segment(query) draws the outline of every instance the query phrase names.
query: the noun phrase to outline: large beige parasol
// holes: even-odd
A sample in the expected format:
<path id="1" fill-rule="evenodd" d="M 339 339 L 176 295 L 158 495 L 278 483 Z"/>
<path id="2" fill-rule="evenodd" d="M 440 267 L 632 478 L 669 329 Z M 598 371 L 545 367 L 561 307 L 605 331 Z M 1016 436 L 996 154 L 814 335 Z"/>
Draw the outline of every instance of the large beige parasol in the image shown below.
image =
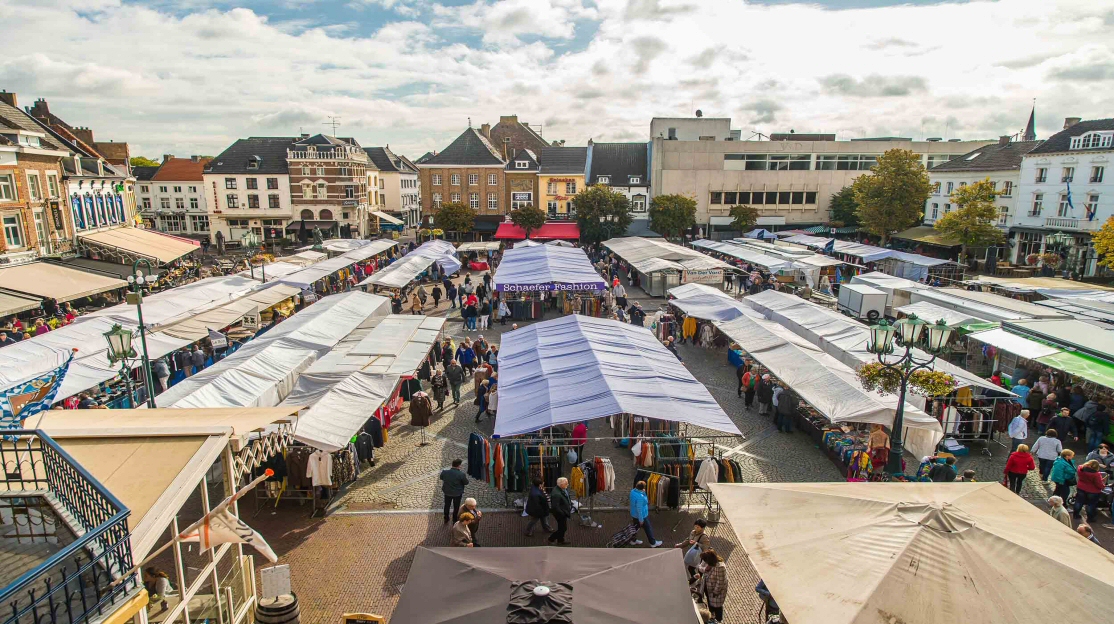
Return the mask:
<path id="1" fill-rule="evenodd" d="M 997 483 L 782 483 L 778 484 L 712 484 L 713 491 L 750 558 L 791 624 L 911 624 L 1095 622 L 1107 621 L 1114 598 L 1114 557 Z"/>

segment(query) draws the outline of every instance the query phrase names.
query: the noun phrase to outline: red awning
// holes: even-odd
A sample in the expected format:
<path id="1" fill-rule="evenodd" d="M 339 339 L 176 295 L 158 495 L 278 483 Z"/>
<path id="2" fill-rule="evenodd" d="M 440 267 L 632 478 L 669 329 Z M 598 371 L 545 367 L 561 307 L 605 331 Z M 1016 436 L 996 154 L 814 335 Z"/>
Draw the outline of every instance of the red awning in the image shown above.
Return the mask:
<path id="1" fill-rule="evenodd" d="M 573 222 L 556 222 L 554 223 L 546 223 L 535 232 L 533 232 L 531 238 L 539 240 L 577 240 L 581 237 L 578 225 Z"/>
<path id="2" fill-rule="evenodd" d="M 500 240 L 525 240 L 525 231 L 520 227 L 512 223 L 505 222 L 499 224 L 498 228 L 495 234 L 495 239 Z"/>

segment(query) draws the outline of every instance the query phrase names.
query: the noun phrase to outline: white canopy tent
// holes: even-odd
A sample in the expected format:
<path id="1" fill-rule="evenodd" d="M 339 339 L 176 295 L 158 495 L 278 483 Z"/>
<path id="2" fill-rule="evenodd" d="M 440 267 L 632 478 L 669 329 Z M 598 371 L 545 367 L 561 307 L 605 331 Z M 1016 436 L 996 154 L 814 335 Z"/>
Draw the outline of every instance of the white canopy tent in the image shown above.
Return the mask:
<path id="1" fill-rule="evenodd" d="M 703 239 L 692 242 L 693 246 L 717 252 L 751 264 L 760 266 L 772 272 L 791 270 L 793 266 L 791 261 L 762 253 L 751 248 L 726 242 Z"/>
<path id="2" fill-rule="evenodd" d="M 358 249 L 374 242 L 381 242 L 362 239 L 329 239 L 322 242 L 322 248 L 335 253 L 344 253 Z M 299 251 L 313 251 L 316 245 L 309 245 L 299 248 Z"/>
<path id="3" fill-rule="evenodd" d="M 514 243 L 512 248 L 522 248 L 538 246 L 544 244 L 533 240 L 527 239 L 526 240 L 518 241 Z"/>
<path id="4" fill-rule="evenodd" d="M 930 287 L 921 283 L 877 271 L 855 275 L 851 280 L 851 284 L 864 284 L 879 289 L 886 293 L 886 313 L 892 315 L 894 308 L 909 304 L 911 300 L 910 297 L 912 292 Z"/>
<path id="5" fill-rule="evenodd" d="M 834 423 L 862 423 L 879 424 L 892 428 L 898 402 L 895 396 L 883 396 L 863 390 L 854 370 L 794 333 L 772 321 L 741 315 L 733 320 L 716 323 L 717 328 L 745 349 L 747 353 L 795 391 L 801 398 Z M 943 435 L 941 424 L 934 418 L 907 402 L 904 407 L 904 431 L 903 442 L 912 454 L 918 458 L 933 454 Z"/>
<path id="6" fill-rule="evenodd" d="M 456 255 L 457 251 L 450 242 L 439 240 L 433 240 L 425 243 L 389 266 L 377 272 L 361 282 L 361 286 L 374 285 L 384 287 L 403 288 L 425 271 L 436 262 L 440 269 L 446 274 L 451 274 L 460 270 L 461 264 Z"/>
<path id="7" fill-rule="evenodd" d="M 539 323 L 505 334 L 500 355 L 500 407 L 494 430 L 495 436 L 509 436 L 533 432 L 552 426 L 625 413 L 691 424 L 741 436 L 739 430 L 701 383 L 646 329 L 615 321 L 577 315 L 572 315 Z"/>
<path id="8" fill-rule="evenodd" d="M 735 269 L 731 265 L 694 250 L 662 240 L 637 237 L 611 238 L 602 244 L 643 274 L 661 270 L 680 270 Z"/>
<path id="9" fill-rule="evenodd" d="M 250 278 L 233 275 L 208 278 L 159 292 L 144 296 L 142 304 L 145 324 L 152 328 L 194 316 L 204 311 L 232 302 L 253 292 L 271 287 Z M 125 303 L 95 311 L 77 318 L 77 324 L 88 318 L 108 317 L 118 322 L 136 322 L 136 307 Z"/>
<path id="10" fill-rule="evenodd" d="M 951 263 L 951 261 L 917 254 L 846 241 L 834 240 L 833 252 L 853 256 L 860 258 L 865 262 L 874 262 L 891 261 L 894 266 L 890 268 L 891 274 L 920 280 L 928 274 L 928 268 Z M 834 239 L 801 234 L 783 239 L 787 242 L 799 244 L 815 249 L 822 249 Z"/>
<path id="11" fill-rule="evenodd" d="M 772 290 L 768 290 L 742 299 L 745 303 L 828 353 L 851 368 L 856 370 L 863 364 L 877 361 L 877 356 L 866 349 L 869 339 L 869 328 L 838 313 L 795 296 Z M 938 359 L 931 368 L 948 373 L 957 379 L 961 387 L 974 386 L 1007 393 L 1008 391 L 959 367 Z M 915 348 L 913 352 L 919 359 L 926 360 L 931 356 Z"/>
<path id="12" fill-rule="evenodd" d="M 390 304 L 386 298 L 357 291 L 327 297 L 301 311 L 269 331 L 253 340 L 227 358 L 171 387 L 159 397 L 160 407 L 272 407 L 282 401 L 291 390 L 298 375 L 371 316 L 387 316 Z"/>
<path id="13" fill-rule="evenodd" d="M 318 281 L 357 262 L 361 262 L 369 258 L 386 251 L 398 244 L 394 241 L 381 239 L 372 241 L 361 241 L 365 244 L 331 259 L 321 261 L 281 278 L 279 282 L 302 288 L 308 288 Z"/>
<path id="14" fill-rule="evenodd" d="M 262 281 L 265 278 L 267 282 L 274 281 L 302 270 L 306 268 L 304 264 L 291 262 L 279 261 L 271 263 L 255 266 L 254 270 L 243 270 L 236 275 Z"/>
<path id="15" fill-rule="evenodd" d="M 583 249 L 546 245 L 506 250 L 493 278 L 495 290 L 501 292 L 575 290 L 605 290 L 607 286 L 606 280 L 595 270 Z"/>
<path id="16" fill-rule="evenodd" d="M 761 314 L 720 290 L 703 284 L 692 283 L 669 289 L 668 294 L 674 298 L 668 302 L 681 309 L 688 315 L 696 318 L 715 321 L 728 321 L 742 315 L 746 315 L 761 319 Z"/>
<path id="17" fill-rule="evenodd" d="M 462 242 L 457 248 L 457 253 L 465 252 L 486 251 L 490 252 L 499 250 L 501 246 L 500 241 L 477 241 L 473 242 Z"/>
<path id="18" fill-rule="evenodd" d="M 912 303 L 896 308 L 893 312 L 905 314 L 907 316 L 912 315 L 931 324 L 943 319 L 948 326 L 956 326 L 971 323 L 987 323 L 986 319 L 955 310 L 941 307 L 926 301 Z"/>

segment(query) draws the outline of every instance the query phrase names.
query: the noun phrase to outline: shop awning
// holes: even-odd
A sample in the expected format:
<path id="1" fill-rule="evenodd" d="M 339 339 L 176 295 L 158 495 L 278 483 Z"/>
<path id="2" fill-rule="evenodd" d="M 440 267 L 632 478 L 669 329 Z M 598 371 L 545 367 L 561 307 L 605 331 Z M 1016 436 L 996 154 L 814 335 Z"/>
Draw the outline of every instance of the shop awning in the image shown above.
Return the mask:
<path id="1" fill-rule="evenodd" d="M 502 217 L 489 218 L 481 216 L 477 216 L 473 224 L 472 229 L 473 232 L 482 233 L 489 233 L 496 232 L 499 226 L 502 222 Z"/>
<path id="2" fill-rule="evenodd" d="M 1038 361 L 1048 366 L 1083 378 L 1110 389 L 1114 389 L 1114 365 L 1107 362 L 1069 351 L 1063 351 L 1058 353 L 1052 354 L 1037 358 Z"/>
<path id="3" fill-rule="evenodd" d="M 606 280 L 600 276 L 582 249 L 557 246 L 545 244 L 536 246 L 512 249 L 505 252 L 494 276 L 495 291 L 503 292 L 538 291 L 601 291 L 607 288 Z"/>
<path id="4" fill-rule="evenodd" d="M 724 242 L 702 239 L 693 242 L 692 246 L 711 250 L 751 264 L 760 266 L 772 272 L 792 269 L 792 262 L 785 259 L 761 253 L 751 248 Z"/>
<path id="5" fill-rule="evenodd" d="M 114 229 L 90 233 L 78 233 L 78 238 L 84 243 L 120 251 L 130 255 L 154 259 L 163 264 L 171 262 L 200 249 L 200 242 L 135 227 L 119 227 Z"/>
<path id="6" fill-rule="evenodd" d="M 522 240 L 526 239 L 526 233 L 524 229 L 510 222 L 504 222 L 499 225 L 494 238 L 501 240 Z"/>
<path id="7" fill-rule="evenodd" d="M 956 624 L 963 621 L 984 624 L 1046 624 L 1050 622 L 1100 622 L 1109 619 L 1110 597 L 1114 595 L 1114 555 L 1050 517 L 1045 511 L 999 485 L 992 474 L 987 481 L 976 483 L 713 483 L 710 487 L 749 559 L 779 605 L 787 622 L 837 624 Z"/>
<path id="8" fill-rule="evenodd" d="M 777 235 L 763 228 L 756 228 L 744 234 L 744 237 L 754 239 L 775 240 L 777 239 Z"/>
<path id="9" fill-rule="evenodd" d="M 450 275 L 460 270 L 461 264 L 457 256 L 457 251 L 450 242 L 442 240 L 433 240 L 425 243 L 387 267 L 378 271 L 360 283 L 360 285 L 374 285 L 386 287 L 400 288 L 404 287 L 428 269 L 436 262 L 442 272 Z"/>
<path id="10" fill-rule="evenodd" d="M 3 288 L 44 298 L 52 298 L 60 303 L 94 295 L 99 293 L 126 287 L 128 282 L 117 278 L 99 275 L 46 262 L 34 262 L 0 269 L 0 284 Z"/>
<path id="11" fill-rule="evenodd" d="M 170 408 L 141 409 L 81 410 L 48 410 L 32 418 L 27 424 L 36 429 L 42 429 L 55 438 L 68 432 L 98 430 L 131 435 L 128 431 L 142 430 L 146 433 L 156 432 L 186 434 L 195 433 L 202 428 L 218 431 L 224 429 L 233 437 L 245 442 L 251 433 L 261 431 L 274 423 L 295 421 L 298 407 L 275 407 L 271 408 L 214 408 L 192 409 Z"/>
<path id="12" fill-rule="evenodd" d="M 327 258 L 328 254 L 323 252 L 310 249 L 302 251 L 289 257 L 280 258 L 279 260 L 289 262 L 296 262 L 302 264 L 303 266 L 315 263 L 323 260 Z"/>
<path id="13" fill-rule="evenodd" d="M 460 244 L 457 248 L 457 252 L 488 251 L 497 251 L 501 248 L 501 243 L 497 241 L 482 241 L 478 242 L 465 242 Z"/>
<path id="14" fill-rule="evenodd" d="M 1062 349 L 1055 348 L 1006 331 L 1000 328 L 969 334 L 968 338 L 985 343 L 1027 359 L 1036 359 L 1061 352 Z"/>
<path id="15" fill-rule="evenodd" d="M 302 264 L 282 261 L 278 261 L 261 265 L 254 265 L 253 269 L 240 271 L 237 275 L 263 281 L 264 279 L 268 282 L 274 281 L 300 271 L 307 267 Z"/>
<path id="16" fill-rule="evenodd" d="M 531 325 L 504 335 L 500 353 L 499 408 L 494 433 L 500 436 L 525 434 L 552 426 L 625 413 L 691 424 L 741 436 L 736 426 L 706 389 L 647 329 L 612 320 L 573 315 Z"/>
<path id="17" fill-rule="evenodd" d="M 381 211 L 371 211 L 371 214 L 381 220 L 393 225 L 397 225 L 401 226 L 405 224 L 405 222 L 393 216 Z"/>
<path id="18" fill-rule="evenodd" d="M 125 281 L 129 276 L 134 275 L 133 264 L 122 264 L 85 258 L 71 258 L 62 260 L 59 263 L 67 267 L 109 277 L 116 277 Z M 163 276 L 167 271 L 166 267 L 155 267 L 153 271 L 145 265 L 141 265 L 140 270 L 146 275 Z"/>
<path id="19" fill-rule="evenodd" d="M 925 226 L 923 225 L 910 228 L 892 235 L 891 238 L 912 241 L 942 247 L 956 247 L 962 244 L 942 234 L 932 226 Z"/>
<path id="20" fill-rule="evenodd" d="M 336 257 L 313 264 L 279 279 L 278 282 L 302 288 L 309 288 L 318 281 L 352 265 L 384 252 L 396 246 L 398 242 L 380 239 L 368 242 Z"/>
<path id="21" fill-rule="evenodd" d="M 742 315 L 750 315 L 761 318 L 760 314 L 722 291 L 708 285 L 696 283 L 690 283 L 670 289 L 667 293 L 675 298 L 668 302 L 679 308 L 688 315 L 699 319 L 717 321 L 727 321 Z"/>
<path id="22" fill-rule="evenodd" d="M 578 240 L 580 236 L 579 226 L 572 222 L 547 222 L 538 229 L 531 232 L 530 238 L 536 240 L 553 240 L 557 239 L 568 240 Z M 505 222 L 500 224 L 495 235 L 495 239 L 506 240 L 522 240 L 526 238 L 526 233 L 524 229 L 512 223 Z"/>
<path id="23" fill-rule="evenodd" d="M 338 222 L 335 220 L 304 220 L 306 232 L 310 235 L 315 227 L 324 230 L 330 230 L 336 226 Z M 296 220 L 286 224 L 285 232 L 297 232 L 301 231 L 303 220 Z"/>
<path id="24" fill-rule="evenodd" d="M 645 274 L 663 270 L 682 270 L 736 269 L 733 266 L 695 250 L 678 245 L 659 239 L 652 239 L 637 237 L 612 238 L 601 244 L 627 262 L 638 271 Z"/>
<path id="25" fill-rule="evenodd" d="M 350 373 L 314 374 L 308 373 L 298 380 L 300 384 L 327 388 L 313 405 L 299 418 L 295 439 L 309 446 L 331 452 L 347 447 L 353 435 L 360 431 L 369 419 L 391 396 L 400 379 L 399 375 L 355 371 Z M 297 390 L 290 396 L 297 402 L 302 395 Z"/>
<path id="26" fill-rule="evenodd" d="M 160 327 L 160 333 L 178 338 L 196 341 L 208 337 L 209 330 L 219 330 L 238 322 L 247 314 L 258 311 L 263 311 L 298 294 L 301 290 L 296 287 L 280 284 L 274 284 L 235 301 L 204 312 L 185 320 Z"/>
<path id="27" fill-rule="evenodd" d="M 42 299 L 16 293 L 0 291 L 0 317 L 6 316 L 33 309 L 39 308 L 42 302 Z"/>

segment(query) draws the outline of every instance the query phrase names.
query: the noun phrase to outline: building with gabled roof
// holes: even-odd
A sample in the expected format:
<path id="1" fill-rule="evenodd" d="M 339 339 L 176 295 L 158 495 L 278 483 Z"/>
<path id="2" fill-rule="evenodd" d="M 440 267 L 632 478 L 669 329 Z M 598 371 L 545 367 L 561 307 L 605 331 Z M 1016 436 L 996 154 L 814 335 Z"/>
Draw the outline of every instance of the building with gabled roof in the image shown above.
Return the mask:
<path id="1" fill-rule="evenodd" d="M 194 155 L 188 158 L 179 158 L 167 153 L 159 167 L 133 167 L 136 178 L 136 196 L 139 213 L 148 228 L 201 241 L 210 240 L 210 219 L 206 192 L 203 183 L 205 169 L 211 159 Z"/>
<path id="2" fill-rule="evenodd" d="M 509 212 L 526 206 L 536 206 L 539 200 L 539 178 L 540 166 L 538 156 L 533 150 L 528 149 L 512 150 L 505 168 L 506 186 L 505 200 Z"/>
<path id="3" fill-rule="evenodd" d="M 545 148 L 552 145 L 541 134 L 526 122 L 520 122 L 517 115 L 500 116 L 499 121 L 495 126 L 491 127 L 484 123 L 481 127 L 481 131 L 496 148 L 506 161 L 512 154 L 525 149 L 531 150 L 536 154 Z M 555 142 L 552 146 L 559 145 Z"/>
<path id="4" fill-rule="evenodd" d="M 589 140 L 587 163 L 587 185 L 604 184 L 628 198 L 635 219 L 647 219 L 650 184 L 649 171 L 649 142 L 619 143 L 596 143 Z"/>
<path id="5" fill-rule="evenodd" d="M 588 151 L 588 147 L 545 147 L 539 154 L 540 165 L 539 178 L 540 207 L 546 210 L 549 220 L 568 220 L 575 219 L 575 210 L 572 204 L 573 197 L 585 187 Z"/>
<path id="6" fill-rule="evenodd" d="M 370 147 L 364 148 L 371 162 L 379 171 L 377 186 L 369 190 L 376 195 L 376 203 L 379 210 L 391 214 L 404 221 L 407 227 L 417 227 L 421 222 L 421 186 L 418 166 L 405 157 L 392 152 L 388 146 L 384 147 Z"/>
<path id="7" fill-rule="evenodd" d="M 421 204 L 423 213 L 434 214 L 444 202 L 462 203 L 474 210 L 477 216 L 472 230 L 482 236 L 494 234 L 503 215 L 507 213 L 505 174 L 506 161 L 485 135 L 470 126 L 444 149 L 417 165 L 420 172 Z"/>

